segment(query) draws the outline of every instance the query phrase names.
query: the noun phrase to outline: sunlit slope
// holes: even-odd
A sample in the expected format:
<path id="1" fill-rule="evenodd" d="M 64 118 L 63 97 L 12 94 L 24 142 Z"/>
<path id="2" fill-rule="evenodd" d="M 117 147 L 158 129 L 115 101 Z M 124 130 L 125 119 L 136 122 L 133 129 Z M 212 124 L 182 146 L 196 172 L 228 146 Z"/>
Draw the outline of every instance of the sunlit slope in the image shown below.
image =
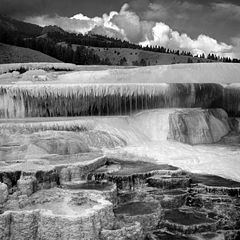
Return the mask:
<path id="1" fill-rule="evenodd" d="M 0 64 L 7 63 L 16 63 L 23 62 L 21 63 L 28 62 L 61 62 L 61 61 L 52 57 L 42 53 L 38 51 L 27 48 L 20 47 L 16 46 L 9 45 L 0 43 Z"/>
<path id="2" fill-rule="evenodd" d="M 138 49 L 124 48 L 111 48 L 91 47 L 91 46 L 87 48 L 91 50 L 103 60 L 107 58 L 108 58 L 110 62 L 112 65 L 116 65 L 121 64 L 121 62 L 125 57 L 126 61 L 127 62 L 124 62 L 125 65 L 129 65 L 129 66 L 138 64 L 142 61 L 144 60 L 147 65 L 162 65 L 171 64 L 188 63 L 189 61 L 194 63 L 201 62 L 211 62 L 211 60 L 200 58 L 173 54 L 148 51 Z M 73 44 L 72 47 L 74 51 L 76 50 L 79 45 L 77 45 Z M 67 45 L 62 43 L 62 45 Z"/>

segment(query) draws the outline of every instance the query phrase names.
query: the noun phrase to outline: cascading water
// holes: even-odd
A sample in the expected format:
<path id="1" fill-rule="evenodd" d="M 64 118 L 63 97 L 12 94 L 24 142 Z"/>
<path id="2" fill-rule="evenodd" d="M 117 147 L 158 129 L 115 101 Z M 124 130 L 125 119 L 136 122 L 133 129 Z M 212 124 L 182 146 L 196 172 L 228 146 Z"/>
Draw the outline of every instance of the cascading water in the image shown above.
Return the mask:
<path id="1" fill-rule="evenodd" d="M 239 157 L 240 151 L 239 146 L 235 146 L 220 144 L 206 144 L 191 146 L 193 145 L 184 144 L 176 141 L 168 140 L 169 128 L 169 116 L 177 109 L 157 109 L 140 112 L 121 121 L 116 117 L 102 119 L 96 126 L 108 126 L 107 131 L 112 134 L 116 134 L 126 141 L 128 145 L 122 148 L 112 150 L 106 149 L 106 154 L 110 153 L 114 156 L 138 156 L 135 158 L 144 160 L 149 159 L 155 159 L 156 162 L 160 164 L 168 164 L 179 167 L 188 171 L 198 173 L 206 173 L 221 176 L 239 181 L 240 172 Z M 224 126 L 222 122 L 217 119 L 213 121 L 214 116 L 211 112 L 210 122 L 211 126 L 209 131 L 217 130 L 218 135 L 224 136 L 229 131 L 228 126 Z M 202 120 L 202 124 L 205 125 L 205 118 L 203 113 L 201 118 Z M 194 125 L 196 119 L 192 119 L 192 124 Z M 221 114 L 222 110 L 216 110 Z"/>
<path id="2" fill-rule="evenodd" d="M 55 74 L 31 70 L 23 77 L 21 73 L 28 70 L 31 65 L 16 70 L 19 66 L 9 66 L 8 77 L 0 76 L 0 201 L 0 221 L 5 229 L 9 229 L 3 238 L 15 237 L 25 239 L 42 237 L 59 238 L 98 239 L 100 231 L 116 240 L 127 233 L 136 233 L 135 228 L 122 228 L 122 224 L 137 221 L 154 237 L 150 229 L 166 227 L 184 233 L 190 230 L 196 232 L 213 230 L 217 221 L 225 222 L 224 228 L 235 229 L 236 216 L 237 202 L 232 198 L 224 198 L 222 194 L 230 194 L 239 197 L 239 184 L 232 185 L 232 181 L 226 185 L 234 188 L 227 189 L 221 185 L 221 180 L 215 176 L 207 177 L 207 173 L 240 181 L 239 142 L 239 127 L 236 119 L 229 119 L 223 107 L 233 116 L 239 114 L 238 86 L 221 84 L 235 81 L 238 70 L 232 71 L 236 65 L 224 65 L 224 71 L 214 71 L 221 70 L 221 65 L 206 65 L 190 64 L 179 66 L 169 66 L 113 71 L 119 75 L 113 77 L 109 70 L 96 73 L 89 71 Z M 195 188 L 189 185 L 191 175 L 184 170 L 204 174 L 201 182 L 195 174 Z M 212 182 L 214 180 L 217 185 L 198 187 L 198 183 Z M 102 223 L 103 219 L 112 224 L 108 229 Z M 113 216 L 113 205 L 104 200 L 111 200 L 115 207 Z M 212 226 L 207 224 L 210 217 L 213 222 Z M 204 208 L 199 209 L 199 203 L 204 204 Z M 58 185 L 66 189 L 54 188 Z M 183 221 L 190 216 L 191 221 Z M 90 236 L 92 229 L 96 234 Z M 120 222 L 113 223 L 119 217 Z M 137 232 L 135 239 L 140 239 Z M 234 145 L 227 144 L 233 140 Z M 174 209 L 165 212 L 166 208 Z M 198 227 L 194 223 L 202 223 Z M 232 210 L 225 216 L 228 209 Z M 183 207 L 185 211 L 178 212 Z M 17 221 L 23 216 L 23 221 Z M 190 186 L 190 191 L 185 188 Z M 213 210 L 217 210 L 217 216 Z M 171 219 L 175 220 L 170 224 Z"/>
<path id="3" fill-rule="evenodd" d="M 237 117 L 238 116 L 239 118 L 240 114 L 240 88 L 239 84 L 231 84 L 231 85 L 224 88 L 224 101 L 223 108 L 228 110 L 229 115 Z"/>
<path id="4" fill-rule="evenodd" d="M 158 84 L 104 84 L 100 85 L 96 84 L 77 84 L 63 85 L 59 84 L 53 85 L 49 84 L 7 85 L 0 86 L 0 118 L 45 117 L 73 116 L 114 115 L 124 115 L 142 110 L 158 108 L 182 108 L 201 107 L 205 108 L 218 107 L 222 107 L 222 98 L 223 86 L 216 84 L 169 84 L 162 83 Z"/>
<path id="5" fill-rule="evenodd" d="M 2 122 L 6 122 L 10 119 L 23 118 L 25 122 L 28 117 L 50 117 L 55 120 L 59 117 L 68 117 L 66 123 L 70 116 L 85 116 L 86 122 L 91 122 L 91 129 L 107 132 L 114 136 L 118 136 L 129 145 L 119 150 L 147 155 L 154 158 L 158 161 L 168 161 L 174 165 L 186 168 L 186 165 L 190 170 L 208 168 L 203 163 L 202 167 L 193 165 L 208 158 L 216 163 L 218 158 L 216 152 L 226 151 L 226 147 L 208 146 L 192 146 L 167 141 L 168 131 L 168 115 L 176 108 L 223 108 L 231 116 L 239 116 L 239 108 L 238 85 L 234 84 L 237 80 L 239 69 L 238 65 L 216 64 L 201 64 L 166 66 L 150 67 L 134 69 L 109 70 L 96 72 L 92 71 L 77 71 L 69 73 L 59 73 L 54 76 L 48 73 L 45 81 L 36 80 L 31 74 L 24 77 L 4 77 L 0 89 L 0 117 Z M 63 130 L 71 131 L 75 129 L 81 129 L 90 128 L 84 123 L 72 124 L 43 124 L 43 120 L 38 119 L 39 123 L 32 124 L 34 131 L 28 125 L 26 130 L 34 132 L 38 127 L 41 131 L 48 130 Z M 227 132 L 218 121 L 214 119 L 214 128 L 221 132 L 220 137 Z M 223 172 L 223 168 L 218 169 L 225 160 L 224 156 L 220 163 L 210 169 L 215 169 L 213 173 Z M 235 153 L 229 150 L 228 158 L 235 164 Z M 88 116 L 112 116 L 107 118 L 88 118 Z M 27 124 L 22 124 L 21 129 L 25 128 Z M 213 139 L 219 138 L 214 135 Z M 117 117 L 111 115 L 118 115 Z"/>

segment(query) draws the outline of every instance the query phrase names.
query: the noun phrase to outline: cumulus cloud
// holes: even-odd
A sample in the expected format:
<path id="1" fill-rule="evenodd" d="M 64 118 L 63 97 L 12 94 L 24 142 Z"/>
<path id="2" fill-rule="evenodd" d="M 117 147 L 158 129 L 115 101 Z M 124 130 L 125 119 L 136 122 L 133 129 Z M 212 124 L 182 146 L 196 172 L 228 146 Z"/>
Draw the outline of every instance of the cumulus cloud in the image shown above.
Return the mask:
<path id="1" fill-rule="evenodd" d="M 202 53 L 206 54 L 213 53 L 222 56 L 226 56 L 235 57 L 233 50 L 233 46 L 216 40 L 201 33 L 197 38 L 193 39 L 185 33 L 180 33 L 170 28 L 171 27 L 162 22 L 152 20 L 156 14 L 166 14 L 166 12 L 162 6 L 158 4 L 149 3 L 144 18 L 139 16 L 136 12 L 132 10 L 128 4 L 124 4 L 119 12 L 113 11 L 108 14 L 105 14 L 101 17 L 90 18 L 80 13 L 70 18 L 57 16 L 55 17 L 51 17 L 45 16 L 29 18 L 26 21 L 42 25 L 55 25 L 59 26 L 65 30 L 84 34 L 88 32 L 92 32 L 98 34 L 127 40 L 131 42 L 146 45 L 158 45 L 173 49 L 177 49 L 189 51 L 195 54 L 200 54 Z M 184 8 L 192 8 L 193 6 L 185 3 Z"/>
<path id="2" fill-rule="evenodd" d="M 154 23 L 150 21 L 141 21 L 139 16 L 134 12 L 129 10 L 129 6 L 128 4 L 124 4 L 119 13 L 113 16 L 110 21 L 119 29 L 120 29 L 122 33 L 123 33 L 126 39 L 132 42 L 137 43 L 144 40 L 147 36 L 151 35 L 151 30 L 154 25 Z"/>
<path id="3" fill-rule="evenodd" d="M 41 26 L 56 25 L 67 31 L 85 34 L 86 33 L 87 33 L 92 29 L 93 29 L 95 25 L 95 21 L 91 19 L 79 19 L 64 17 L 57 16 L 53 17 L 46 16 L 44 15 L 45 16 L 31 17 L 30 17 L 24 20 L 27 22 L 33 23 Z"/>
<path id="4" fill-rule="evenodd" d="M 229 56 L 233 57 L 232 50 L 232 46 L 224 43 L 219 43 L 214 39 L 210 37 L 203 34 L 199 35 L 197 39 L 192 39 L 185 33 L 181 34 L 178 32 L 173 30 L 167 25 L 163 23 L 156 23 L 152 29 L 153 35 L 153 40 L 147 40 L 141 43 L 143 45 L 159 45 L 164 46 L 171 49 L 179 49 L 183 50 L 190 51 L 194 54 L 200 54 L 204 53 L 205 54 L 212 53 L 217 54 L 223 56 L 229 55 Z"/>

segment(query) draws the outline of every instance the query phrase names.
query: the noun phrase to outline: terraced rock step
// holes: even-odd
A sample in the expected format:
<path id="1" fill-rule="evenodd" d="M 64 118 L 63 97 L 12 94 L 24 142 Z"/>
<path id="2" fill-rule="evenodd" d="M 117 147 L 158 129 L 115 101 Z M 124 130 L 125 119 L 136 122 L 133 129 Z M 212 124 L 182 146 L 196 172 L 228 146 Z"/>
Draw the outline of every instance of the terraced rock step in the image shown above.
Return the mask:
<path id="1" fill-rule="evenodd" d="M 91 190 L 106 191 L 111 190 L 113 186 L 113 184 L 106 182 L 100 182 L 90 181 L 92 182 L 86 181 L 87 182 L 83 181 L 85 182 L 80 182 L 74 183 L 74 182 L 62 184 L 63 188 L 75 190 L 80 190 L 78 189 L 85 190 Z"/>
<path id="2" fill-rule="evenodd" d="M 131 203 L 124 204 L 119 206 L 114 210 L 115 214 L 119 215 L 121 214 L 125 214 L 129 216 L 133 216 L 140 215 L 150 214 L 155 212 L 156 208 L 158 208 L 158 203 L 154 202 L 129 202 Z"/>
<path id="3" fill-rule="evenodd" d="M 162 207 L 168 209 L 180 208 L 181 207 L 185 204 L 187 196 L 189 195 L 187 191 L 188 190 L 181 189 L 183 190 L 178 189 L 171 190 L 163 191 L 163 197 L 160 201 Z"/>
<path id="4" fill-rule="evenodd" d="M 29 239 L 78 239 L 98 239 L 100 230 L 102 227 L 109 228 L 114 219 L 112 208 L 112 204 L 99 194 L 95 196 L 80 192 L 78 193 L 73 193 L 70 191 L 53 188 L 54 189 L 40 191 L 27 198 L 26 196 L 11 196 L 11 199 L 6 203 L 5 208 L 7 210 L 0 215 L 0 239 L 20 239 L 24 240 Z M 11 232 L 6 230 L 11 228 Z"/>
<path id="5" fill-rule="evenodd" d="M 212 191 L 216 188 L 223 189 L 238 189 L 239 183 L 215 176 L 192 174 L 170 165 L 160 165 L 142 161 L 132 161 L 128 159 L 119 159 L 91 154 L 87 157 L 83 157 L 81 162 L 76 161 L 77 157 L 71 161 L 55 158 L 49 162 L 54 164 L 49 168 L 33 169 L 24 172 L 22 162 L 15 166 L 15 170 L 1 172 L 0 201 L 0 224 L 6 228 L 14 229 L 14 234 L 20 239 L 28 239 L 33 232 L 39 233 L 36 237 L 44 237 L 52 240 L 82 238 L 108 240 L 129 236 L 129 239 L 182 239 L 219 239 L 230 236 L 226 239 L 237 239 L 240 221 L 239 195 L 224 194 L 223 190 L 219 191 Z M 25 213 L 26 219 L 25 225 L 17 225 L 18 219 L 22 218 Z M 10 239 L 7 232 L 2 231 L 1 239 L 6 240 Z M 71 225 L 74 230 L 71 234 L 66 228 Z M 9 218 L 14 219 L 10 225 L 6 225 Z M 96 231 L 93 226 L 97 224 L 100 229 Z M 62 237 L 55 235 L 60 231 Z M 35 227 L 29 229 L 29 224 Z M 56 230 L 60 226 L 62 230 Z"/>
<path id="6" fill-rule="evenodd" d="M 202 184 L 207 186 L 220 187 L 236 188 L 240 188 L 240 183 L 232 180 L 227 179 L 217 176 L 213 175 L 201 174 L 192 174 L 191 177 L 191 183 L 194 184 Z"/>
<path id="7" fill-rule="evenodd" d="M 109 159 L 103 167 L 99 168 L 87 177 L 90 179 L 94 178 L 96 180 L 101 180 L 105 179 L 116 183 L 118 188 L 121 189 L 131 190 L 142 186 L 142 185 L 146 184 L 147 179 L 155 174 L 165 175 L 171 173 L 178 173 L 179 169 L 175 167 L 166 164 L 160 165 L 148 162 L 137 161 L 123 161 L 115 159 Z"/>
<path id="8" fill-rule="evenodd" d="M 226 195 L 239 197 L 240 195 L 240 183 L 232 180 L 222 178 L 222 177 L 211 175 L 207 175 L 193 174 L 191 178 L 191 184 L 198 186 L 195 189 L 197 192 L 202 193 L 208 192 L 209 193 L 221 195 Z"/>
<path id="9" fill-rule="evenodd" d="M 143 240 L 145 239 L 142 227 L 140 223 L 138 222 L 136 222 L 132 224 L 126 224 L 124 225 L 120 223 L 117 223 L 117 226 L 115 226 L 111 229 L 103 229 L 101 232 L 100 239 L 103 240 L 107 240 L 124 239 L 129 238 L 127 239 L 136 240 Z"/>
<path id="10" fill-rule="evenodd" d="M 170 232 L 156 231 L 155 230 L 152 234 L 148 234 L 146 240 L 194 240 L 190 237 L 187 237 L 180 235 L 175 234 Z"/>
<path id="11" fill-rule="evenodd" d="M 15 65 L 0 66 L 0 148 L 0 240 L 80 240 L 156 240 L 169 239 L 202 240 L 240 240 L 240 183 L 211 175 L 192 174 L 172 165 L 156 163 L 172 163 L 195 172 L 210 172 L 214 174 L 224 174 L 230 178 L 239 179 L 238 159 L 239 131 L 239 120 L 231 118 L 239 115 L 239 84 L 235 84 L 240 67 L 233 64 L 202 64 L 124 69 L 105 69 L 97 72 L 87 71 L 78 72 L 75 65 L 19 64 Z M 217 144 L 193 146 L 191 145 L 216 143 Z M 207 170 L 209 161 L 212 165 Z M 77 70 L 73 72 L 64 71 Z"/>
<path id="12" fill-rule="evenodd" d="M 145 174 L 153 172 L 159 172 L 163 171 L 164 172 L 178 170 L 178 168 L 176 167 L 165 164 L 156 164 L 149 162 L 137 161 L 123 161 L 116 159 L 117 160 L 113 159 L 108 161 L 108 165 L 103 168 L 98 169 L 95 173 L 109 173 L 109 175 L 116 176 L 128 176 L 140 174 Z M 114 170 L 111 170 L 112 166 L 119 166 L 119 168 Z"/>
<path id="13" fill-rule="evenodd" d="M 140 222 L 144 230 L 145 231 L 154 229 L 157 227 L 158 223 L 161 218 L 161 210 L 160 206 L 158 202 L 131 202 L 124 204 L 120 205 L 114 209 L 114 212 L 117 218 L 117 219 L 122 220 L 128 223 L 133 223 L 137 221 Z"/>
<path id="14" fill-rule="evenodd" d="M 217 223 L 215 220 L 208 217 L 207 213 L 202 212 L 194 210 L 194 209 L 181 210 L 177 209 L 171 209 L 173 210 L 169 210 L 165 211 L 164 215 L 164 219 L 160 224 L 161 227 L 166 227 L 170 230 L 172 231 L 176 231 L 185 234 L 190 234 L 198 232 L 216 231 L 217 227 Z"/>
<path id="15" fill-rule="evenodd" d="M 172 232 L 161 230 L 160 231 L 156 231 L 152 234 L 150 234 L 148 235 L 146 240 L 224 240 L 226 239 L 224 233 L 214 233 L 210 232 L 204 233 L 187 235 L 181 234 L 178 233 L 178 234 Z M 228 239 L 230 240 L 230 238 Z"/>
<path id="16" fill-rule="evenodd" d="M 155 175 L 149 178 L 148 177 L 147 184 L 148 182 L 149 186 L 154 187 L 166 189 L 182 188 L 186 188 L 190 186 L 190 178 L 187 176 L 165 176 Z"/>

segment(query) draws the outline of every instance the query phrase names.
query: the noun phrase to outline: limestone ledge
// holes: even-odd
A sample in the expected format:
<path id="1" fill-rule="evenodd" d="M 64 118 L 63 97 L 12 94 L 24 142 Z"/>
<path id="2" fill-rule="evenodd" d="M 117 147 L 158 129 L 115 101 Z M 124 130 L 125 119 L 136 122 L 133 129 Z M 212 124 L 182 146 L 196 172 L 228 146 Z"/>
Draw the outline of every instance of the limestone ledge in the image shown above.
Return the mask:
<path id="1" fill-rule="evenodd" d="M 63 164 L 61 163 L 53 165 L 26 164 L 22 164 L 10 165 L 6 167 L 2 167 L 0 171 L 0 182 L 1 182 L 7 185 L 9 193 L 12 193 L 18 190 L 22 191 L 24 195 L 27 190 L 27 195 L 31 195 L 31 193 L 35 192 L 41 189 L 48 189 L 61 184 L 67 181 L 74 181 L 86 179 L 87 174 L 99 167 L 105 164 L 107 158 L 103 157 L 98 157 L 88 161 L 82 162 L 65 163 Z M 27 187 L 28 189 L 23 190 Z"/>
<path id="2" fill-rule="evenodd" d="M 198 184 L 196 188 L 194 188 L 195 191 L 199 193 L 209 193 L 219 195 L 228 195 L 234 197 L 240 197 L 240 187 L 230 187 L 212 186 L 207 186 L 203 184 Z"/>
<path id="3" fill-rule="evenodd" d="M 28 204 L 21 209 L 13 211 L 7 211 L 0 215 L 0 239 L 8 240 L 9 239 L 13 240 L 40 239 L 58 240 L 60 239 L 64 240 L 69 239 L 93 239 L 91 240 L 99 239 L 99 235 L 102 228 L 110 228 L 114 221 L 113 204 L 106 200 L 102 196 L 91 193 L 79 194 L 69 192 L 71 191 L 58 190 L 62 192 L 60 194 L 62 198 L 59 203 L 59 198 L 51 202 L 51 199 L 46 198 L 42 204 L 41 202 L 41 208 L 37 203 L 33 204 L 34 201 L 40 201 L 37 199 L 41 199 L 40 193 L 32 200 L 34 200 L 30 205 Z M 51 197 L 55 192 L 50 192 Z M 58 209 L 54 209 L 56 205 Z M 69 199 L 69 193 L 71 197 Z"/>
<path id="4" fill-rule="evenodd" d="M 141 225 L 139 222 L 135 222 L 135 223 L 128 225 L 118 229 L 112 230 L 103 229 L 101 232 L 101 236 L 100 239 L 103 240 L 117 240 L 115 239 L 122 240 L 130 239 L 133 240 L 143 240 L 144 238 L 143 230 Z"/>
<path id="5" fill-rule="evenodd" d="M 186 234 L 191 234 L 199 232 L 214 232 L 217 230 L 217 226 L 218 224 L 216 222 L 210 223 L 197 224 L 193 224 L 189 226 L 187 226 L 180 224 L 174 223 L 167 220 L 163 221 L 162 221 L 160 225 L 161 227 L 165 227 L 171 231 L 174 231 Z"/>

